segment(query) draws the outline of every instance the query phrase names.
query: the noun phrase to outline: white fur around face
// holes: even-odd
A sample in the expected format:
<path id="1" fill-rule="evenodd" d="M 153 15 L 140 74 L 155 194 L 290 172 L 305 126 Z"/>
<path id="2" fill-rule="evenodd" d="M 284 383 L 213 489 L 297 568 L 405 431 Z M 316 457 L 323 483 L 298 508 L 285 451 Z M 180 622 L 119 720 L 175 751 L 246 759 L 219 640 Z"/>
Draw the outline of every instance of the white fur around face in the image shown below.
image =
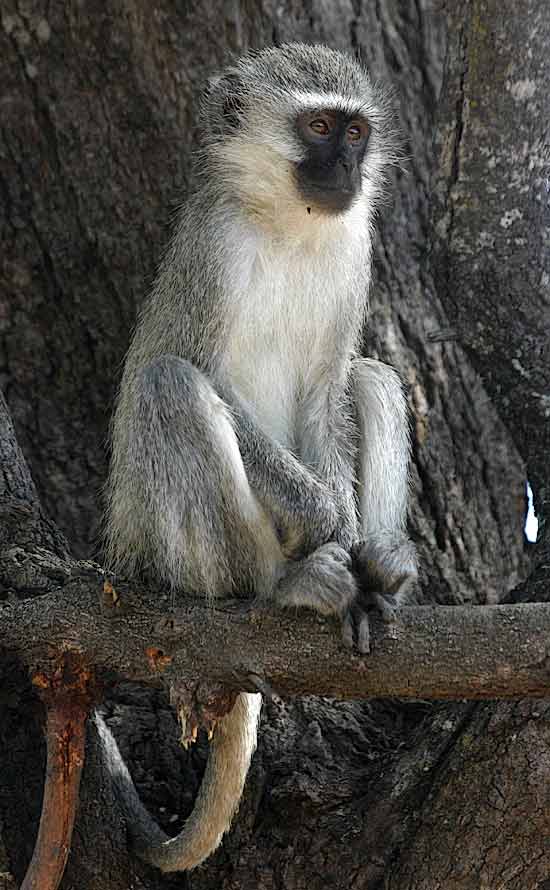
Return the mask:
<path id="1" fill-rule="evenodd" d="M 348 96 L 344 96 L 338 93 L 330 92 L 322 93 L 324 92 L 303 91 L 295 90 L 292 95 L 297 106 L 304 109 L 337 109 L 347 114 L 352 115 L 362 114 L 368 117 L 371 107 L 369 103 L 362 102 L 358 101 L 356 97 Z"/>
<path id="2" fill-rule="evenodd" d="M 299 243 L 313 246 L 333 243 L 337 247 L 342 244 L 341 234 L 345 232 L 345 238 L 357 238 L 359 228 L 365 233 L 371 221 L 375 195 L 371 184 L 363 180 L 362 191 L 350 209 L 344 214 L 332 215 L 312 205 L 308 207 L 298 189 L 295 177 L 295 164 L 301 160 L 301 149 L 281 133 L 277 144 L 273 134 L 266 134 L 266 142 L 258 141 L 260 136 L 233 138 L 216 149 L 217 174 L 229 193 L 235 195 L 240 203 L 242 213 L 257 230 L 278 240 L 296 239 Z"/>

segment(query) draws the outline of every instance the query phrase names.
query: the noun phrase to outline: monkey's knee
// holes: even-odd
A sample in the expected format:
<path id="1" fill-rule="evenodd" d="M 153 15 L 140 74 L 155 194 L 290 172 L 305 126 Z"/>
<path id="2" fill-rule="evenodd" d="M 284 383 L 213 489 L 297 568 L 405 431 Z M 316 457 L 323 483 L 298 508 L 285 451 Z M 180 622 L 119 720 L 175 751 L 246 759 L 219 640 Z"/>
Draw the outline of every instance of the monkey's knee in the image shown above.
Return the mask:
<path id="1" fill-rule="evenodd" d="M 225 407 L 206 376 L 187 360 L 173 355 L 164 355 L 151 362 L 137 373 L 134 386 L 136 406 L 139 416 L 156 425 L 163 424 L 168 427 L 179 420 L 184 420 L 190 433 L 198 419 L 203 425 L 205 409 L 211 411 L 218 408 L 221 412 Z"/>
<path id="2" fill-rule="evenodd" d="M 135 389 L 136 419 L 139 440 L 145 455 L 149 455 L 152 463 L 150 469 L 157 474 L 168 473 L 187 477 L 187 484 L 210 487 L 222 485 L 224 480 L 231 480 L 234 484 L 247 486 L 229 408 L 218 395 L 207 376 L 185 359 L 167 354 L 155 360 L 138 372 Z"/>
<path id="3" fill-rule="evenodd" d="M 147 489 L 147 499 L 155 515 L 152 521 L 158 533 L 155 545 L 157 570 L 159 559 L 168 566 L 168 574 L 178 586 L 214 596 L 228 594 L 233 590 L 254 587 L 257 581 L 261 589 L 272 586 L 274 568 L 280 557 L 278 541 L 271 521 L 266 517 L 251 491 L 239 449 L 230 411 L 205 375 L 186 360 L 172 356 L 163 356 L 141 370 L 136 381 L 136 410 L 139 435 L 138 473 L 143 468 L 142 483 Z"/>
<path id="4" fill-rule="evenodd" d="M 358 407 L 365 403 L 373 413 L 379 412 L 386 416 L 396 414 L 406 425 L 407 419 L 407 404 L 403 380 L 397 371 L 391 366 L 378 360 L 366 358 L 360 358 L 353 361 L 351 373 Z"/>

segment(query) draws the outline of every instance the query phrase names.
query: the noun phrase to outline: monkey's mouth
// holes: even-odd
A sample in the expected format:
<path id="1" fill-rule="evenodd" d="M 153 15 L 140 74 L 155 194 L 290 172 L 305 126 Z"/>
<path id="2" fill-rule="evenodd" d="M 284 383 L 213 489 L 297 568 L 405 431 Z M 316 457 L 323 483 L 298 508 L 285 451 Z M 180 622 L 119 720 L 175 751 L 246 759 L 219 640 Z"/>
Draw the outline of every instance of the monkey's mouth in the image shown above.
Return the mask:
<path id="1" fill-rule="evenodd" d="M 326 213 L 333 214 L 340 214 L 348 210 L 361 189 L 361 178 L 359 170 L 355 165 L 341 163 L 329 164 L 310 163 L 306 161 L 298 165 L 295 170 L 295 180 L 299 193 L 303 199 L 306 207 L 314 207 Z"/>
<path id="2" fill-rule="evenodd" d="M 343 188 L 324 185 L 320 186 L 310 182 L 306 185 L 302 183 L 299 189 L 301 195 L 304 200 L 308 214 L 313 207 L 324 212 L 335 214 L 342 213 L 349 209 L 357 195 L 357 190 L 353 188 Z"/>

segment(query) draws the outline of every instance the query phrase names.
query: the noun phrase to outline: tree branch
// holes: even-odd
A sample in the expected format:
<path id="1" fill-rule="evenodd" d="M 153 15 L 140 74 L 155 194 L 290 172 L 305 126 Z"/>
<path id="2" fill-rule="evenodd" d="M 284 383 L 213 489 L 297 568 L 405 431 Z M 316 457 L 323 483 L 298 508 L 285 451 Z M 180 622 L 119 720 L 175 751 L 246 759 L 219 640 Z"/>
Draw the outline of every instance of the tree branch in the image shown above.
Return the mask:
<path id="1" fill-rule="evenodd" d="M 373 652 L 365 658 L 353 655 L 342 646 L 338 625 L 308 612 L 282 612 L 227 600 L 215 606 L 178 595 L 175 609 L 168 595 L 133 588 L 122 582 L 115 589 L 96 566 L 73 563 L 70 580 L 53 594 L 0 607 L 0 649 L 16 653 L 34 678 L 54 673 L 68 653 L 74 653 L 82 664 L 92 666 L 99 683 L 111 683 L 125 678 L 151 685 L 174 684 L 192 689 L 201 684 L 253 690 L 263 682 L 283 696 L 317 694 L 341 698 L 395 697 L 421 699 L 544 697 L 550 695 L 550 607 L 543 604 L 403 608 L 395 625 L 385 626 L 377 619 L 373 620 Z"/>
<path id="2" fill-rule="evenodd" d="M 89 691 L 89 673 L 72 658 L 68 658 L 53 679 L 39 673 L 35 677 L 35 684 L 40 687 L 47 706 L 46 734 L 47 748 L 47 763 L 40 826 L 31 861 L 20 890 L 57 890 L 63 874 L 70 849 L 85 751 L 85 725 L 91 702 Z"/>

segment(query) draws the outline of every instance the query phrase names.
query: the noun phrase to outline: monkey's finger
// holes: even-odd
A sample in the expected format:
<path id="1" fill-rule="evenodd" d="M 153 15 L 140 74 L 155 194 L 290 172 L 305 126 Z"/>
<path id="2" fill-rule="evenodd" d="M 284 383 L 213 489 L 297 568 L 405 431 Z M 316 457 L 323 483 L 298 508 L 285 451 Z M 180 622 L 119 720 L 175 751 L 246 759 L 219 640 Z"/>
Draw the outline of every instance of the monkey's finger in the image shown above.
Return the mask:
<path id="1" fill-rule="evenodd" d="M 409 594 L 417 579 L 416 573 L 408 573 L 400 578 L 392 592 L 393 595 L 398 602 L 403 602 L 407 599 Z"/>
<path id="2" fill-rule="evenodd" d="M 360 653 L 364 655 L 369 654 L 370 650 L 370 629 L 369 616 L 365 611 L 361 610 L 358 615 L 357 630 L 357 647 Z"/>
<path id="3" fill-rule="evenodd" d="M 342 625 L 342 639 L 346 648 L 353 649 L 354 643 L 354 625 L 352 608 L 350 609 L 344 614 Z"/>
<path id="4" fill-rule="evenodd" d="M 352 562 L 352 560 L 350 552 L 336 542 L 329 542 L 318 549 L 318 552 L 322 552 L 325 556 L 332 558 L 335 562 L 340 563 L 350 569 Z"/>
<path id="5" fill-rule="evenodd" d="M 370 630 L 368 614 L 364 611 L 358 603 L 354 603 L 346 613 L 343 619 L 342 626 L 342 638 L 345 646 L 350 649 L 356 647 L 361 654 L 368 654 L 370 650 Z"/>
<path id="6" fill-rule="evenodd" d="M 375 605 L 380 614 L 383 621 L 387 624 L 394 623 L 397 617 L 397 608 L 395 603 L 388 597 L 381 593 L 373 592 L 371 595 L 373 604 Z"/>

